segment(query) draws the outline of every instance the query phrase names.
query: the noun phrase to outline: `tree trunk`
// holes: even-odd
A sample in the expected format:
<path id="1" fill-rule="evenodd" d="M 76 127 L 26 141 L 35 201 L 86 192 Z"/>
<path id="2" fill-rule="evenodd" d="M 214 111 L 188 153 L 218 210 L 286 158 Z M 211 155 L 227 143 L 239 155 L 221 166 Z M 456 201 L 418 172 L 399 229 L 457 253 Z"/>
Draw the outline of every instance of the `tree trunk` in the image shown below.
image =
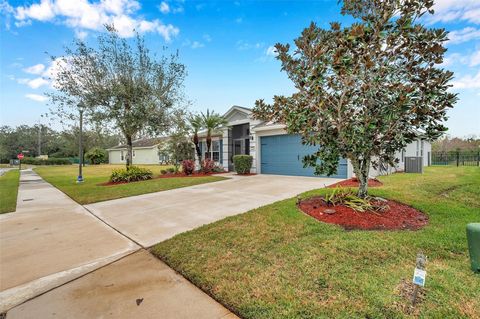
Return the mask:
<path id="1" fill-rule="evenodd" d="M 361 198 L 365 198 L 368 194 L 368 180 L 370 165 L 370 159 L 362 159 L 360 160 L 352 161 L 353 168 L 357 179 L 359 182 L 359 187 L 358 191 L 357 196 Z"/>
<path id="2" fill-rule="evenodd" d="M 210 130 L 207 134 L 206 141 L 207 150 L 206 155 L 207 153 L 210 159 L 211 154 L 210 152 L 212 141 Z"/>
<path id="3" fill-rule="evenodd" d="M 127 135 L 126 137 L 127 145 L 126 164 L 126 168 L 128 171 L 130 167 L 132 164 L 133 160 L 133 148 L 132 137 L 131 135 Z"/>
<path id="4" fill-rule="evenodd" d="M 199 140 L 197 132 L 194 133 L 193 141 L 195 146 L 196 154 L 197 152 L 198 163 L 198 167 L 201 167 L 201 151 L 199 145 Z"/>

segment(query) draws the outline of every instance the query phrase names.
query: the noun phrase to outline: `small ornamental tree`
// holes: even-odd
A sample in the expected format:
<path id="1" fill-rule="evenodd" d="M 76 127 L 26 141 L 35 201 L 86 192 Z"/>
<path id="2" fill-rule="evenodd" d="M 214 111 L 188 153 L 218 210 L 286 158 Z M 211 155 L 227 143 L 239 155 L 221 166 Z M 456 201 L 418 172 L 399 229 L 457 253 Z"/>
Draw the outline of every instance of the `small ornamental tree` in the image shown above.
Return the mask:
<path id="1" fill-rule="evenodd" d="M 440 68 L 446 50 L 443 45 L 447 39 L 447 32 L 443 29 L 428 29 L 418 21 L 424 14 L 432 14 L 433 0 L 343 0 L 342 15 L 352 15 L 356 22 L 346 28 L 335 22 L 331 23 L 329 29 L 323 29 L 312 23 L 295 41 L 296 50 L 290 53 L 290 45 L 275 45 L 282 68 L 293 82 L 298 91 L 290 96 L 275 96 L 273 104 L 268 104 L 261 100 L 256 101 L 254 116 L 260 119 L 285 123 L 289 133 L 300 134 L 305 145 L 318 145 L 318 151 L 304 158 L 304 166 L 314 167 L 316 174 L 335 174 L 339 159 L 348 158 L 360 183 L 358 197 L 366 197 L 370 166 L 376 168 L 380 162 L 392 165 L 396 162 L 395 153 L 417 138 L 419 133 L 433 140 L 447 130 L 441 123 L 446 119 L 446 111 L 453 106 L 457 99 L 456 95 L 448 92 L 453 73 Z"/>

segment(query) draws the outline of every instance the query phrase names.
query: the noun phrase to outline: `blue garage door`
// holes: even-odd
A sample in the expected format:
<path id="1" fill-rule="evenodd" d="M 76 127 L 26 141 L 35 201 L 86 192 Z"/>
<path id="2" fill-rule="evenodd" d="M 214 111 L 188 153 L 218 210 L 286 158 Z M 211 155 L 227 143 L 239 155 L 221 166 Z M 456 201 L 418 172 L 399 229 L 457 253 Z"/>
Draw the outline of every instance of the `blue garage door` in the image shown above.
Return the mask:
<path id="1" fill-rule="evenodd" d="M 304 169 L 302 160 L 304 156 L 312 154 L 318 150 L 318 146 L 308 146 L 302 145 L 300 136 L 296 135 L 277 135 L 273 136 L 260 137 L 261 145 L 261 173 L 266 174 L 292 175 L 303 176 L 319 176 L 314 174 L 314 168 L 310 167 Z M 341 159 L 336 174 L 329 177 L 342 178 L 347 178 L 347 162 L 345 159 Z"/>

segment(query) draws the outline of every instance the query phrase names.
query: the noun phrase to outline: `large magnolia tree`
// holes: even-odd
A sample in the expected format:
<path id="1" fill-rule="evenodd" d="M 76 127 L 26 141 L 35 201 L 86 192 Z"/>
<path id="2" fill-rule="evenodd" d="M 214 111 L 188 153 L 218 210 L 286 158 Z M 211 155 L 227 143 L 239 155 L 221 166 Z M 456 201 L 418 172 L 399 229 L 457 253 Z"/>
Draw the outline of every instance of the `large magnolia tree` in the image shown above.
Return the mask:
<path id="1" fill-rule="evenodd" d="M 50 95 L 52 100 L 62 112 L 71 109 L 75 112 L 80 104 L 94 121 L 111 123 L 123 134 L 127 147 L 126 165 L 128 169 L 132 162 L 133 149 L 132 144 L 133 139 L 144 133 L 153 134 L 161 134 L 166 132 L 171 124 L 176 105 L 183 96 L 183 83 L 186 73 L 185 66 L 178 62 L 178 54 L 158 57 L 152 54 L 146 46 L 143 38 L 138 33 L 133 43 L 120 37 L 113 26 L 106 26 L 108 33 L 98 36 L 98 45 L 94 48 L 89 46 L 83 41 L 77 40 L 73 48 L 66 48 L 65 56 L 58 58 L 52 57 L 58 67 L 54 77 L 54 87 L 58 90 Z"/>
<path id="2" fill-rule="evenodd" d="M 256 102 L 254 114 L 257 118 L 285 123 L 289 133 L 301 134 L 303 144 L 318 146 L 318 151 L 304 158 L 304 165 L 314 167 L 317 174 L 333 175 L 336 171 L 339 158 L 348 158 L 360 183 L 358 197 L 365 197 L 367 193 L 369 171 L 371 166 L 376 167 L 381 163 L 392 165 L 396 162 L 395 154 L 420 135 L 434 139 L 447 129 L 441 124 L 446 118 L 446 112 L 456 101 L 456 95 L 448 92 L 453 74 L 440 66 L 446 50 L 443 45 L 447 39 L 447 32 L 443 29 L 425 28 L 418 19 L 427 14 L 432 14 L 433 0 L 343 0 L 342 15 L 352 15 L 356 22 L 343 28 L 338 22 L 331 23 L 329 29 L 323 29 L 312 23 L 295 41 L 295 48 L 292 53 L 288 44 L 275 45 L 282 68 L 293 82 L 298 91 L 290 96 L 275 96 L 272 105 L 260 100 Z"/>

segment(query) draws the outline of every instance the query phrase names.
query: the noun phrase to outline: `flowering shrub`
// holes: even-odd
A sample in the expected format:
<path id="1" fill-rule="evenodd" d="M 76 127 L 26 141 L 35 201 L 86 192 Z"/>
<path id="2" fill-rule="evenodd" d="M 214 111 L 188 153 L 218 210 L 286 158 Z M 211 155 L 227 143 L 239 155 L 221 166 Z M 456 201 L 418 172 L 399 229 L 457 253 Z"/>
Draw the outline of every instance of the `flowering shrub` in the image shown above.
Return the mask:
<path id="1" fill-rule="evenodd" d="M 205 174 L 212 173 L 214 170 L 216 166 L 214 161 L 210 159 L 205 159 L 202 163 L 202 172 Z"/>
<path id="2" fill-rule="evenodd" d="M 195 164 L 193 160 L 183 160 L 182 163 L 182 168 L 183 172 L 187 175 L 189 175 L 193 174 L 195 168 Z"/>

